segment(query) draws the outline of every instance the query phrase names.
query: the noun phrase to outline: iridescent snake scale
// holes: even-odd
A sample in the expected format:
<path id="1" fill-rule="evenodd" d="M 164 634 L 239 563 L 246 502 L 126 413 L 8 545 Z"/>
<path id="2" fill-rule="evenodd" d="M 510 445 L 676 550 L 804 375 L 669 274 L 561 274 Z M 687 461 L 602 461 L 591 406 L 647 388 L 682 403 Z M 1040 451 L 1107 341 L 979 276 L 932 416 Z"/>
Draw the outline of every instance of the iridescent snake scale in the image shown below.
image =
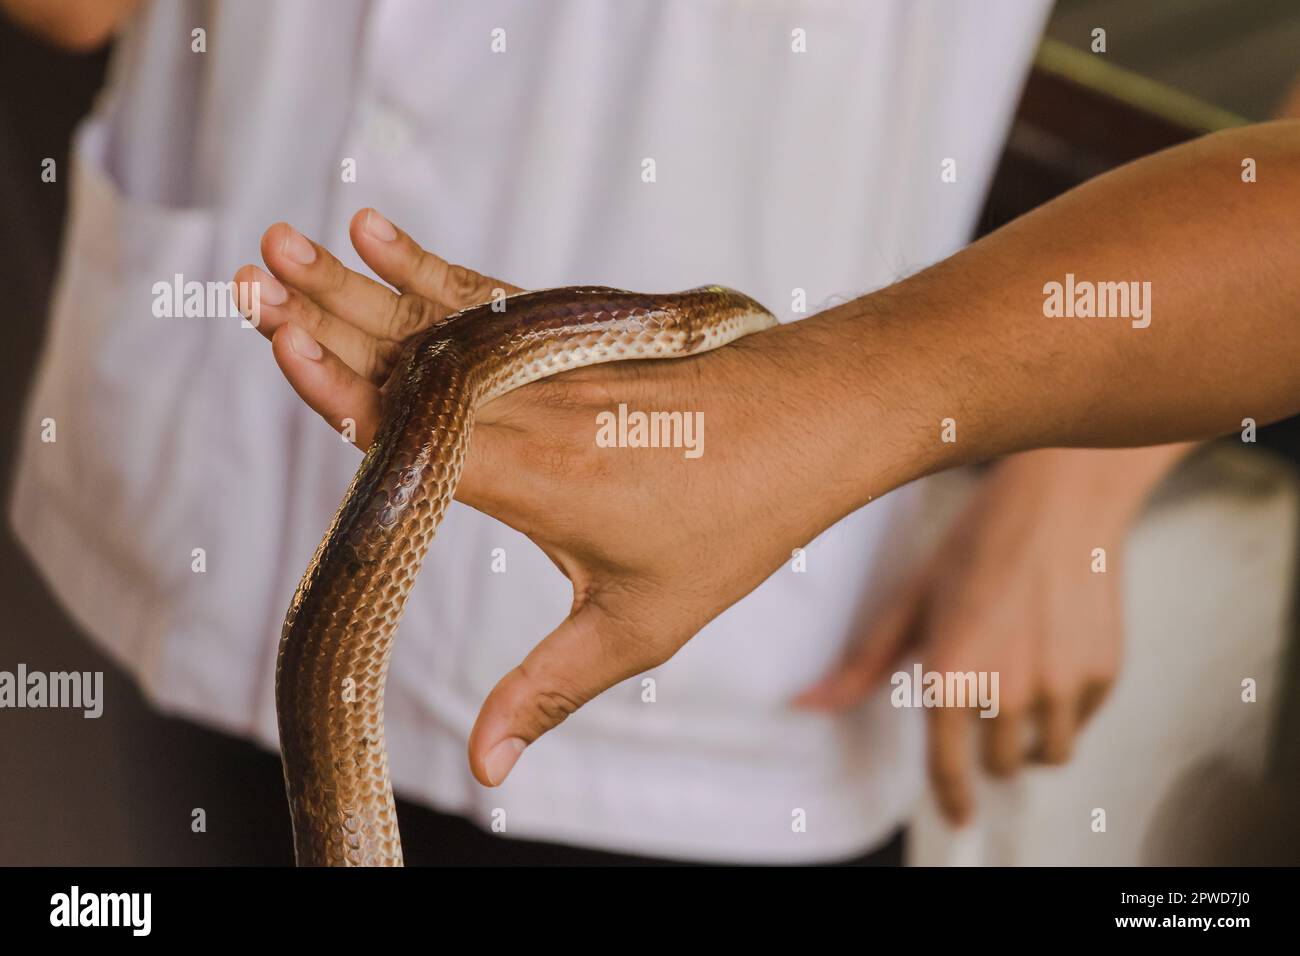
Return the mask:
<path id="1" fill-rule="evenodd" d="M 681 357 L 706 351 L 776 323 L 771 314 L 751 298 L 722 287 L 707 287 L 674 294 L 639 294 L 608 288 L 563 288 L 517 295 L 459 312 L 411 340 L 402 351 L 386 389 L 379 428 L 293 598 L 283 626 L 276 671 L 276 699 L 282 755 L 298 865 L 331 866 L 402 865 L 402 851 L 387 763 L 384 735 L 384 693 L 393 640 L 409 592 L 434 533 L 456 490 L 478 406 L 534 380 L 589 365 L 622 360 Z"/>

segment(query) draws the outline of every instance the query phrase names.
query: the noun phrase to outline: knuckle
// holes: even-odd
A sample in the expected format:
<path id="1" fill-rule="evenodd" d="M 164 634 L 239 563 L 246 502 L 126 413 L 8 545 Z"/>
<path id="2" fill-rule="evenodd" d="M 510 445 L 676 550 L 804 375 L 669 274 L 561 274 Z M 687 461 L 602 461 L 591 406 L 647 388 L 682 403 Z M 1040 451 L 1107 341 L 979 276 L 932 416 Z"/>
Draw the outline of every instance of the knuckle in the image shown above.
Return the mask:
<path id="1" fill-rule="evenodd" d="M 1079 683 L 1071 674 L 1048 671 L 1042 678 L 1041 693 L 1046 701 L 1060 701 L 1072 696 Z"/>
<path id="2" fill-rule="evenodd" d="M 984 763 L 991 775 L 1002 778 L 1013 776 L 1020 762 L 1015 755 L 1000 749 L 994 749 L 986 755 Z"/>
<path id="3" fill-rule="evenodd" d="M 454 264 L 445 264 L 443 271 L 443 290 L 448 300 L 461 306 L 475 305 L 489 297 L 484 278 L 478 273 L 463 266 Z"/>
<path id="4" fill-rule="evenodd" d="M 428 252 L 418 246 L 413 246 L 408 281 L 409 285 L 419 288 L 424 294 L 435 295 L 441 294 L 445 286 L 446 278 L 445 271 L 448 265 L 441 258 Z"/>
<path id="5" fill-rule="evenodd" d="M 393 313 L 389 321 L 389 337 L 401 341 L 430 327 L 436 319 L 436 315 L 433 303 L 421 296 L 408 293 L 398 297 L 395 303 Z"/>
<path id="6" fill-rule="evenodd" d="M 538 691 L 534 696 L 532 704 L 539 722 L 545 726 L 555 726 L 562 723 L 581 707 L 581 701 L 575 696 L 558 688 Z"/>
<path id="7" fill-rule="evenodd" d="M 288 304 L 293 320 L 299 324 L 307 331 L 319 338 L 325 323 L 323 314 L 319 309 L 315 308 L 309 300 L 296 294 L 291 294 Z"/>
<path id="8" fill-rule="evenodd" d="M 373 381 L 381 383 L 386 379 L 393 362 L 395 351 L 394 344 L 377 339 L 370 339 L 367 344 L 364 366 L 360 371 L 366 377 Z"/>
<path id="9" fill-rule="evenodd" d="M 349 270 L 338 260 L 331 256 L 325 256 L 325 291 L 330 294 L 340 294 L 349 282 Z"/>
<path id="10" fill-rule="evenodd" d="M 518 674 L 533 687 L 522 702 L 524 715 L 535 724 L 539 733 L 561 723 L 580 708 L 587 700 L 578 687 L 562 675 L 539 667 L 531 658 L 526 658 L 518 667 Z"/>
<path id="11" fill-rule="evenodd" d="M 1069 762 L 1072 751 L 1072 741 L 1066 740 L 1049 742 L 1042 747 L 1040 758 L 1042 763 L 1050 765 L 1061 765 Z"/>

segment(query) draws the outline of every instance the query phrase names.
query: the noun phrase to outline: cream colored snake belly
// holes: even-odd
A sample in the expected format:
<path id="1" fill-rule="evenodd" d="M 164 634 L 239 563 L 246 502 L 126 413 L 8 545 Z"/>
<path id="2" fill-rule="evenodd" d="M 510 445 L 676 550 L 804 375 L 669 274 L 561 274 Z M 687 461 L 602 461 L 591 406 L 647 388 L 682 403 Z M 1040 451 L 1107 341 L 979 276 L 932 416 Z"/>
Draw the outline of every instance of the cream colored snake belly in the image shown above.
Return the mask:
<path id="1" fill-rule="evenodd" d="M 402 851 L 387 763 L 384 734 L 384 692 L 393 640 L 407 597 L 429 545 L 457 487 L 478 406 L 529 382 L 579 367 L 621 360 L 682 357 L 712 349 L 776 323 L 771 314 L 751 298 L 718 286 L 674 294 L 639 294 L 608 288 L 566 288 L 521 294 L 460 312 L 411 340 L 403 351 L 386 389 L 380 426 L 294 596 L 284 623 L 277 660 L 276 693 L 281 748 L 298 865 L 332 866 L 402 865 Z"/>

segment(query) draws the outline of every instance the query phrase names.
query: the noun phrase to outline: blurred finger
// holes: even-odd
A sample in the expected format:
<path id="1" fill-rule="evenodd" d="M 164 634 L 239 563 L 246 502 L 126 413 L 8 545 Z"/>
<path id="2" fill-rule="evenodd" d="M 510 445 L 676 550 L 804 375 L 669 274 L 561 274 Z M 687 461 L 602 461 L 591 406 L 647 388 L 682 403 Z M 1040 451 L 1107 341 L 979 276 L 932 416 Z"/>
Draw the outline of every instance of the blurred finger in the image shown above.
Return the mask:
<path id="1" fill-rule="evenodd" d="M 793 706 L 809 709 L 840 711 L 859 703 L 883 677 L 884 673 L 910 643 L 915 634 L 928 592 L 929 575 L 922 571 L 909 583 L 902 595 L 886 608 L 863 637 L 855 641 L 834 669 L 793 701 Z"/>
<path id="2" fill-rule="evenodd" d="M 1039 744 L 1034 750 L 1034 760 L 1050 764 L 1061 764 L 1069 761 L 1078 727 L 1078 699 L 1072 695 L 1050 695 L 1039 708 L 1039 723 L 1040 727 Z"/>
<path id="3" fill-rule="evenodd" d="M 968 821 L 974 809 L 972 771 L 972 723 L 975 718 L 965 708 L 939 708 L 929 711 L 929 772 L 936 800 L 945 818 L 955 826 L 961 826 Z"/>
<path id="4" fill-rule="evenodd" d="M 984 766 L 995 776 L 1007 776 L 1014 774 L 1024 764 L 1028 743 L 1026 736 L 1031 730 L 1030 722 L 1023 712 L 1004 708 L 995 718 L 978 720 L 983 726 L 983 752 Z"/>
<path id="5" fill-rule="evenodd" d="M 1078 723 L 1081 728 L 1088 723 L 1105 701 L 1108 696 L 1113 683 L 1110 678 L 1091 681 L 1086 684 L 1080 698 Z"/>

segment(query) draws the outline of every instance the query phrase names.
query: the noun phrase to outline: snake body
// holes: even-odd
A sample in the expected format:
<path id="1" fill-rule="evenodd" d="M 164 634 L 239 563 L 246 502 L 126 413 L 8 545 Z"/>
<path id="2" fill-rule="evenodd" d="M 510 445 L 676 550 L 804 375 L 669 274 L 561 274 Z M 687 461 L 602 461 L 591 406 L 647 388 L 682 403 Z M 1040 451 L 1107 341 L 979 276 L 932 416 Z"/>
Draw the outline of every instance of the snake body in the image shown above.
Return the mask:
<path id="1" fill-rule="evenodd" d="M 459 312 L 410 340 L 401 352 L 385 393 L 378 431 L 294 595 L 283 626 L 276 667 L 276 699 L 281 748 L 298 865 L 325 866 L 402 865 L 402 852 L 384 742 L 384 691 L 393 641 L 408 595 L 433 535 L 456 490 L 478 406 L 523 385 L 571 369 L 620 360 L 682 357 L 715 348 L 776 322 L 760 304 L 736 291 L 714 286 L 672 294 L 640 294 L 607 288 L 565 288 L 520 294 Z"/>

